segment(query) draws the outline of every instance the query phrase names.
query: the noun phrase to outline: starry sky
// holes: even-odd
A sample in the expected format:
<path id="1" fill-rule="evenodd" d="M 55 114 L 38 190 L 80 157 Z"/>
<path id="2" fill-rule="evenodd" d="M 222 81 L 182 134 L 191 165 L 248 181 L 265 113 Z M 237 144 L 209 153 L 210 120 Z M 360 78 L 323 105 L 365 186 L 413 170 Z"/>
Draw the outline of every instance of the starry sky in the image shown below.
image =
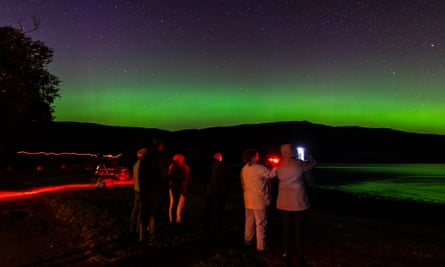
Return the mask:
<path id="1" fill-rule="evenodd" d="M 167 130 L 194 129 L 255 123 L 287 121 L 305 121 L 333 126 L 357 126 L 377 128 L 388 128 L 410 132 L 445 134 L 445 0 L 375 0 L 371 1 L 311 0 L 294 1 L 250 0 L 217 1 L 191 0 L 130 0 L 126 1 L 102 0 L 53 1 L 49 0 L 2 0 L 0 7 L 0 26 L 23 26 L 25 30 L 32 28 L 32 16 L 40 18 L 40 28 L 28 35 L 33 39 L 42 41 L 54 50 L 54 58 L 48 69 L 61 79 L 60 89 L 61 97 L 55 101 L 56 121 L 90 122 L 108 125 L 156 128 Z"/>

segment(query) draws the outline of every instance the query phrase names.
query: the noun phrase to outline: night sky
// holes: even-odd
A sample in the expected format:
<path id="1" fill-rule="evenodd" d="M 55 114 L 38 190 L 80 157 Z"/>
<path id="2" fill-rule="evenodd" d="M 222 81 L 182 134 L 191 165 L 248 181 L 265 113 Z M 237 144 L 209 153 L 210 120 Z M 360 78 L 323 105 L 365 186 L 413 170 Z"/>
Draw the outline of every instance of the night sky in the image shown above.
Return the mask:
<path id="1" fill-rule="evenodd" d="M 49 65 L 50 71 L 61 79 L 61 98 L 55 102 L 56 121 L 92 122 L 106 125 L 131 126 L 174 130 L 281 121 L 305 121 L 335 126 L 355 126 L 389 128 L 411 132 L 445 134 L 445 0 L 378 0 L 350 1 L 342 0 L 274 1 L 270 0 L 220 1 L 167 0 L 147 1 L 85 1 L 2 0 L 0 7 L 0 26 L 18 26 L 19 20 L 26 30 L 32 28 L 32 17 L 37 16 L 41 21 L 39 29 L 29 34 L 32 39 L 42 41 L 54 50 L 54 61 Z"/>

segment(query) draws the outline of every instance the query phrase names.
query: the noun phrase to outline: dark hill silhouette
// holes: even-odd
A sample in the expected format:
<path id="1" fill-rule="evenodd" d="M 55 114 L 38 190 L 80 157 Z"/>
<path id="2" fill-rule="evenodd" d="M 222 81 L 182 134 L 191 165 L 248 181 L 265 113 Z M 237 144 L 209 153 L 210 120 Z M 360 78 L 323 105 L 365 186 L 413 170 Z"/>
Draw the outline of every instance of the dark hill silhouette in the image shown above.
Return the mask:
<path id="1" fill-rule="evenodd" d="M 441 135 L 411 133 L 383 128 L 343 127 L 334 127 L 311 123 L 304 121 L 251 124 L 235 126 L 173 131 L 148 128 L 107 126 L 87 123 L 55 122 L 44 129 L 31 133 L 28 141 L 24 143 L 21 149 L 29 151 L 64 151 L 90 153 L 123 153 L 127 155 L 134 155 L 136 149 L 141 146 L 153 137 L 161 137 L 165 139 L 167 151 L 174 153 L 181 152 L 190 158 L 207 158 L 216 150 L 224 152 L 228 161 L 241 162 L 241 154 L 244 149 L 251 147 L 259 148 L 262 153 L 277 152 L 280 144 L 289 142 L 303 145 L 307 147 L 310 153 L 314 155 L 318 162 L 331 163 L 368 163 L 375 162 L 380 163 L 389 162 L 393 163 L 406 162 L 443 162 L 445 158 L 443 154 L 445 147 L 445 136 Z"/>
<path id="2" fill-rule="evenodd" d="M 247 147 L 256 147 L 265 152 L 278 150 L 280 144 L 289 142 L 306 146 L 319 162 L 330 162 L 334 163 L 345 162 L 444 162 L 443 152 L 445 148 L 445 136 L 429 134 L 418 134 L 381 128 L 345 127 L 334 127 L 310 123 L 302 120 L 302 122 L 283 122 L 210 128 L 201 130 L 188 130 L 175 132 L 174 136 L 180 140 L 187 140 L 195 147 L 200 145 L 211 150 L 225 150 L 233 152 L 239 157 L 240 153 Z"/>

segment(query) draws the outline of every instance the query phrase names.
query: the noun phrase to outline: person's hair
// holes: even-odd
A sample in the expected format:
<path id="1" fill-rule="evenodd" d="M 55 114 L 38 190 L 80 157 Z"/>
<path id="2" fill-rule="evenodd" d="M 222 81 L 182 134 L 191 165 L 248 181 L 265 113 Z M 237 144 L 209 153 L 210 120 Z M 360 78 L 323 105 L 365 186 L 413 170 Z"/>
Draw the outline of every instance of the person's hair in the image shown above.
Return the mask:
<path id="1" fill-rule="evenodd" d="M 147 149 L 146 148 L 142 148 L 138 150 L 137 153 L 137 158 L 140 159 L 147 153 Z"/>
<path id="2" fill-rule="evenodd" d="M 253 157 L 255 157 L 258 152 L 258 150 L 254 149 L 246 149 L 243 153 L 243 159 L 244 163 L 249 163 Z"/>
<path id="3" fill-rule="evenodd" d="M 172 161 L 180 164 L 183 164 L 185 159 L 184 155 L 180 154 L 175 154 L 173 157 Z"/>
<path id="4" fill-rule="evenodd" d="M 151 143 L 150 145 L 152 149 L 159 150 L 161 148 L 163 148 L 164 143 L 162 139 L 158 138 L 153 138 L 151 139 Z"/>
<path id="5" fill-rule="evenodd" d="M 223 157 L 221 152 L 217 152 L 213 155 L 213 159 L 215 159 L 219 161 L 223 161 L 222 160 Z"/>

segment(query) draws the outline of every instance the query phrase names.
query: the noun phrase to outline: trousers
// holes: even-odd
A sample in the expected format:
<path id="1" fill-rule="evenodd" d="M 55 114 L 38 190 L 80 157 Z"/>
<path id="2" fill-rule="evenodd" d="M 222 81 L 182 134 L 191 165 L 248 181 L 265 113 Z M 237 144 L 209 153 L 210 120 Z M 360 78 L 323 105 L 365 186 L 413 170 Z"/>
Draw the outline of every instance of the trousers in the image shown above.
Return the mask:
<path id="1" fill-rule="evenodd" d="M 245 223 L 244 242 L 246 246 L 254 242 L 253 241 L 254 237 L 256 237 L 256 248 L 259 252 L 265 250 L 266 246 L 266 240 L 267 224 L 266 209 L 253 209 L 245 208 Z"/>

